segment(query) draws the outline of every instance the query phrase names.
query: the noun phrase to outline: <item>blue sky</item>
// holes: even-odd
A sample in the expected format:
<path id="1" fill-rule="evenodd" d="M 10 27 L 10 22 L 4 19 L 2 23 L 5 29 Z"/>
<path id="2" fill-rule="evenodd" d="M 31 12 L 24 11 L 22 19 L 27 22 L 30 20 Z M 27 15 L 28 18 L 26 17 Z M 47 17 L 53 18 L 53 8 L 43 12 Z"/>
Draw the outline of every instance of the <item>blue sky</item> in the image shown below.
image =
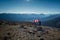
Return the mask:
<path id="1" fill-rule="evenodd" d="M 39 13 L 37 14 L 42 13 L 48 14 L 49 12 L 49 14 L 52 13 L 52 14 L 56 13 L 60 13 L 60 0 L 0 0 L 0 13 Z"/>

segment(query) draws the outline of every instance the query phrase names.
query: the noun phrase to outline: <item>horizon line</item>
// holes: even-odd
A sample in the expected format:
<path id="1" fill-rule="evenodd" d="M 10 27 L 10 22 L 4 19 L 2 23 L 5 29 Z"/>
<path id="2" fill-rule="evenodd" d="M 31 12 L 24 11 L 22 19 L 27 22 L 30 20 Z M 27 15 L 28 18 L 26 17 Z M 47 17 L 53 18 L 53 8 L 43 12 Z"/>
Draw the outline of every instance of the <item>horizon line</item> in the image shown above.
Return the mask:
<path id="1" fill-rule="evenodd" d="M 1 15 L 2 13 L 9 14 L 60 14 L 60 12 L 45 12 L 47 13 L 39 12 L 0 12 Z"/>

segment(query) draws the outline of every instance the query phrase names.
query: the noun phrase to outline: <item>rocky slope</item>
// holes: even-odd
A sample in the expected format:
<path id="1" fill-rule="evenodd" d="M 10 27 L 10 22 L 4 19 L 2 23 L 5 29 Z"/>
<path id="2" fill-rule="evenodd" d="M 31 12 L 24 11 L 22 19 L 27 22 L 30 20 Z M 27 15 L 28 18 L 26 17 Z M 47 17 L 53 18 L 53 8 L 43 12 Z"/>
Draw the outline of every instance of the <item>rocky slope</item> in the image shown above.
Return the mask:
<path id="1" fill-rule="evenodd" d="M 41 26 L 35 25 L 33 24 L 28 22 L 27 24 L 27 22 L 23 23 L 14 23 L 16 24 L 12 23 L 8 24 L 10 23 L 7 24 L 6 22 L 2 22 L 4 23 L 0 23 L 0 40 L 60 40 L 60 28 L 49 27 L 47 26 Z"/>

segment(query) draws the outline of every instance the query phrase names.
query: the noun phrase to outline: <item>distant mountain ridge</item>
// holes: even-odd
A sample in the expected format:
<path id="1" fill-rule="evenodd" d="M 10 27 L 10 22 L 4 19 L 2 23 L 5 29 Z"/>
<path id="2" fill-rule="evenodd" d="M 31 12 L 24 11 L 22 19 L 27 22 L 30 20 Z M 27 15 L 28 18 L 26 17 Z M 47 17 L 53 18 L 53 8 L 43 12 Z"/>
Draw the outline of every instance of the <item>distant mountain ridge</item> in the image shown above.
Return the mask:
<path id="1" fill-rule="evenodd" d="M 4 14 L 0 14 L 0 19 L 4 20 L 17 21 L 33 21 L 35 19 L 41 19 L 39 20 L 44 21 L 52 19 L 58 16 L 60 16 L 60 14 L 11 14 L 13 13 L 9 14 L 3 13 Z"/>
<path id="2" fill-rule="evenodd" d="M 57 27 L 58 26 L 59 28 L 60 22 L 60 14 L 11 14 L 13 13 L 9 14 L 3 13 L 4 14 L 0 14 L 0 20 L 13 21 L 24 21 L 33 22 L 33 20 L 38 19 L 42 22 L 42 25 L 47 26 L 56 26 Z"/>
<path id="3" fill-rule="evenodd" d="M 42 25 L 46 26 L 44 25 L 49 26 L 53 26 L 59 28 L 60 28 L 60 16 L 57 17 L 53 19 L 42 22 Z"/>
<path id="4" fill-rule="evenodd" d="M 8 20 L 17 21 L 27 21 L 37 19 L 41 19 L 48 16 L 47 14 L 47 16 L 43 14 L 10 14 L 2 13 L 4 14 L 0 14 L 0 19 L 4 20 Z M 13 20 L 13 18 L 14 18 L 14 19 Z"/>

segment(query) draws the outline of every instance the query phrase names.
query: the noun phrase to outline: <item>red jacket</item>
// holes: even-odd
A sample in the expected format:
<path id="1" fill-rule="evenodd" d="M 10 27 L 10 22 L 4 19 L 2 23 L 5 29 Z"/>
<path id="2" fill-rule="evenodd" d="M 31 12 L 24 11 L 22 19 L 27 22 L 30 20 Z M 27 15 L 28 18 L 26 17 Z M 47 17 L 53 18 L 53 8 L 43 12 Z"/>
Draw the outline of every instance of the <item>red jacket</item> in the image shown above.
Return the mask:
<path id="1" fill-rule="evenodd" d="M 37 19 L 35 20 L 33 21 L 35 22 L 39 22 L 41 21 Z"/>

